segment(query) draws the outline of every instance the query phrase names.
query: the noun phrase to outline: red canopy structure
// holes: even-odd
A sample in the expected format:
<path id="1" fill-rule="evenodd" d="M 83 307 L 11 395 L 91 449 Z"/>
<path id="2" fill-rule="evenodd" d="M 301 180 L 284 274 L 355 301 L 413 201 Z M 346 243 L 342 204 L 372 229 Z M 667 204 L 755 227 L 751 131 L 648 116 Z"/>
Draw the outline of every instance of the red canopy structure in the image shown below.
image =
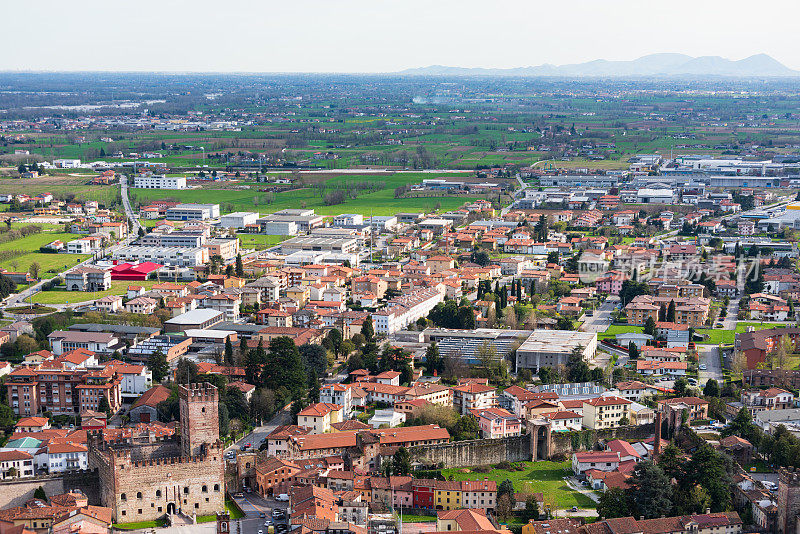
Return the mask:
<path id="1" fill-rule="evenodd" d="M 150 273 L 156 271 L 163 266 L 152 262 L 144 262 L 136 265 L 129 263 L 122 263 L 111 268 L 111 276 L 112 280 L 118 280 L 145 281 Z"/>

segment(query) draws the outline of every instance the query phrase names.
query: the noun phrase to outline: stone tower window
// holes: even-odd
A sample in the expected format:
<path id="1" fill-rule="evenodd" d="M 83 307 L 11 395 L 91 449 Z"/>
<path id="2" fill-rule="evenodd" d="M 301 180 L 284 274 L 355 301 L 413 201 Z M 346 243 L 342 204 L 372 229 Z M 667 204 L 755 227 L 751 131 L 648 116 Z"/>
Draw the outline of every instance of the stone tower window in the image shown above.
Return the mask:
<path id="1" fill-rule="evenodd" d="M 142 492 L 137 492 L 137 499 L 142 499 Z"/>
<path id="2" fill-rule="evenodd" d="M 126 501 L 127 499 L 126 493 L 122 493 L 120 496 L 120 498 L 122 501 Z"/>

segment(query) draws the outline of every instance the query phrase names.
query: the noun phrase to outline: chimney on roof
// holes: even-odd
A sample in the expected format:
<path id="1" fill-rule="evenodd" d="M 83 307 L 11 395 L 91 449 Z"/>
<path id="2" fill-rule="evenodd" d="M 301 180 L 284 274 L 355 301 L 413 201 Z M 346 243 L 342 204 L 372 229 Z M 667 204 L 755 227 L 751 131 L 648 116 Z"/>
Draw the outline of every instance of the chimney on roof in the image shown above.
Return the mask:
<path id="1" fill-rule="evenodd" d="M 711 512 L 710 508 L 706 508 L 705 510 L 705 514 L 710 514 Z"/>

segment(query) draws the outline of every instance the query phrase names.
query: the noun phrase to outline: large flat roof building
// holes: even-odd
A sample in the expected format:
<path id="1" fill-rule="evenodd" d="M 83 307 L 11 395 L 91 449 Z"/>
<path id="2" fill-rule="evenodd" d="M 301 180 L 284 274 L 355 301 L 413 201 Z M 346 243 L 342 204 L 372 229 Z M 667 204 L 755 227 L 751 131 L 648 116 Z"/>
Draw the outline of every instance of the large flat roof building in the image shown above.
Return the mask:
<path id="1" fill-rule="evenodd" d="M 171 333 L 181 332 L 190 329 L 205 329 L 215 325 L 221 322 L 226 318 L 223 312 L 211 309 L 195 309 L 172 318 L 168 320 L 164 323 L 164 333 Z"/>
<path id="2" fill-rule="evenodd" d="M 166 210 L 166 219 L 171 220 L 185 221 L 188 220 L 202 220 L 220 217 L 220 209 L 219 204 L 179 204 Z"/>
<path id="3" fill-rule="evenodd" d="M 573 350 L 577 347 L 581 348 L 584 359 L 588 360 L 594 357 L 597 347 L 597 334 L 593 333 L 561 330 L 534 330 L 531 334 L 518 348 L 516 354 L 516 370 L 525 368 L 538 370 L 543 367 L 555 367 L 566 364 Z"/>

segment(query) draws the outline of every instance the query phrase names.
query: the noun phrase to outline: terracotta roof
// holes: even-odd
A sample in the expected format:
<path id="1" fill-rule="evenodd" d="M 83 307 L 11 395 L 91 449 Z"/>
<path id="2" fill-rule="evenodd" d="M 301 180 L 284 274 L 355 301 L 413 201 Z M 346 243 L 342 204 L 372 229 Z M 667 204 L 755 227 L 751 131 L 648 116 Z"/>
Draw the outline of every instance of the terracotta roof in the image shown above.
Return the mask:
<path id="1" fill-rule="evenodd" d="M 156 385 L 148 390 L 139 397 L 132 406 L 132 409 L 141 406 L 146 406 L 154 408 L 161 402 L 167 400 L 172 393 L 170 389 L 162 385 Z"/>

